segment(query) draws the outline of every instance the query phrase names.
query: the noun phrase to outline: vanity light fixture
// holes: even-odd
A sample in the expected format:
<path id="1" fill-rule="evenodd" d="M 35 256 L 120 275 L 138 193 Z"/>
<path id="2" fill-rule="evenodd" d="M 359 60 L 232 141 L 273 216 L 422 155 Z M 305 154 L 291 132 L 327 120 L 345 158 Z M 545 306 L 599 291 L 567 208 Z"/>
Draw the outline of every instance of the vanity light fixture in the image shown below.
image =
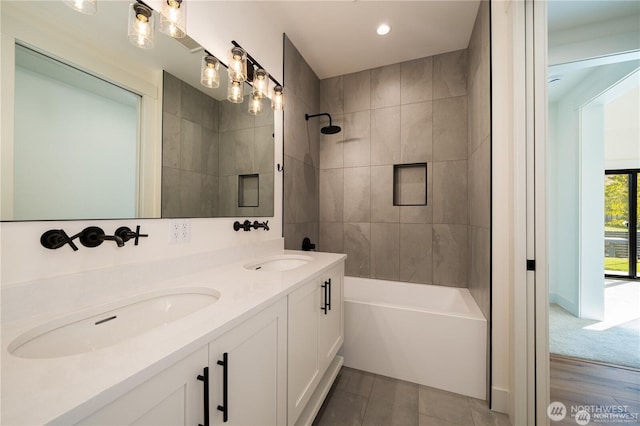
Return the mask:
<path id="1" fill-rule="evenodd" d="M 249 106 L 248 110 L 249 114 L 254 115 L 258 115 L 262 113 L 263 111 L 262 100 L 259 95 L 258 95 L 254 92 L 252 95 L 251 99 L 249 102 Z"/>
<path id="2" fill-rule="evenodd" d="M 201 82 L 205 87 L 212 88 L 218 88 L 220 84 L 219 68 L 220 64 L 217 58 L 207 52 L 207 54 L 202 58 L 201 75 Z"/>
<path id="3" fill-rule="evenodd" d="M 285 105 L 284 92 L 284 88 L 280 85 L 276 85 L 273 89 L 271 97 L 271 105 L 273 110 L 278 111 L 282 111 Z"/>
<path id="4" fill-rule="evenodd" d="M 137 2 L 130 5 L 129 15 L 128 34 L 129 41 L 134 45 L 141 48 L 148 49 L 153 48 L 154 36 L 154 30 L 155 22 L 152 9 L 144 3 Z"/>
<path id="5" fill-rule="evenodd" d="M 269 83 L 269 75 L 267 71 L 261 68 L 257 68 L 259 69 L 254 70 L 253 85 L 253 95 L 259 97 L 259 99 L 263 99 L 267 96 Z"/>
<path id="6" fill-rule="evenodd" d="M 391 29 L 391 27 L 387 24 L 382 24 L 380 25 L 379 25 L 376 31 L 378 35 L 385 35 L 389 33 Z"/>
<path id="7" fill-rule="evenodd" d="M 228 72 L 230 79 L 239 82 L 244 82 L 247 78 L 247 52 L 239 46 L 235 46 L 230 49 L 229 53 L 228 62 Z"/>
<path id="8" fill-rule="evenodd" d="M 73 9 L 79 12 L 86 14 L 92 15 L 96 14 L 97 10 L 97 0 L 64 0 L 64 3 Z"/>
<path id="9" fill-rule="evenodd" d="M 159 31 L 174 38 L 184 38 L 186 35 L 186 2 L 183 0 L 164 0 L 160 12 L 161 17 Z"/>
<path id="10" fill-rule="evenodd" d="M 230 78 L 228 81 L 228 85 L 227 100 L 233 103 L 243 103 L 243 82 L 237 81 Z"/>

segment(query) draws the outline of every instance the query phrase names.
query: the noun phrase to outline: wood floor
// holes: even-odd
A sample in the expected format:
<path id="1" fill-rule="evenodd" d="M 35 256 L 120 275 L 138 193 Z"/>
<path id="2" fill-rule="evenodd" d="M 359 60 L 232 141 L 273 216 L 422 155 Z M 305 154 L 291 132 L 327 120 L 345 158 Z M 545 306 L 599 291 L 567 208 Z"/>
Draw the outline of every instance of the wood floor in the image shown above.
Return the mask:
<path id="1" fill-rule="evenodd" d="M 569 413 L 565 419 L 557 424 L 567 424 L 576 425 L 576 420 L 570 416 L 572 407 L 586 406 L 617 407 L 623 406 L 628 418 L 625 422 L 606 422 L 621 424 L 640 424 L 640 371 L 595 363 L 553 355 L 550 358 L 550 400 L 562 402 L 566 406 Z"/>

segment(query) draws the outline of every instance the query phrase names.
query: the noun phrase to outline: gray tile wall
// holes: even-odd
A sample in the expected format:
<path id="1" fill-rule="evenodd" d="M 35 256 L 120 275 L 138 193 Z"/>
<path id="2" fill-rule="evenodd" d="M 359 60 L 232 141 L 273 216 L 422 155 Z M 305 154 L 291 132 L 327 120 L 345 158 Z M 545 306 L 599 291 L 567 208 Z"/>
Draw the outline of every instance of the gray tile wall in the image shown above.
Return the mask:
<path id="1" fill-rule="evenodd" d="M 489 1 L 483 0 L 480 5 L 468 47 L 468 134 L 469 138 L 468 149 L 468 208 L 469 212 L 468 241 L 469 260 L 467 266 L 468 288 L 489 323 L 487 329 L 487 342 L 491 341 L 490 329 L 491 285 L 491 152 L 490 110 L 491 106 L 490 95 L 490 40 Z M 490 344 L 487 344 L 487 399 L 491 394 L 490 383 Z"/>
<path id="2" fill-rule="evenodd" d="M 162 217 L 272 216 L 273 212 L 274 193 L 273 156 L 273 114 L 269 99 L 264 99 L 263 114 L 255 117 L 247 113 L 247 102 L 235 104 L 225 101 L 217 101 L 170 74 L 164 72 L 163 111 Z M 238 208 L 238 175 L 259 173 L 259 207 Z"/>
<path id="3" fill-rule="evenodd" d="M 347 252 L 346 275 L 463 287 L 467 287 L 468 239 L 468 143 L 467 50 L 462 50 L 328 79 L 320 81 L 320 109 L 332 114 L 335 123 L 344 128 L 340 134 L 320 136 L 320 251 Z M 427 191 L 427 206 L 393 206 L 393 164 L 428 162 Z"/>
<path id="4" fill-rule="evenodd" d="M 488 320 L 490 312 L 490 245 L 491 210 L 490 168 L 491 164 L 490 106 L 490 81 L 489 6 L 487 1 L 482 0 L 468 48 L 469 62 L 468 66 L 469 108 L 468 132 L 469 136 L 468 153 L 468 176 L 469 244 L 468 248 L 470 256 L 468 264 L 469 290 Z"/>
<path id="5" fill-rule="evenodd" d="M 163 154 L 162 177 L 162 217 L 210 217 L 219 215 L 217 194 L 218 180 L 218 102 L 165 71 L 164 76 L 163 109 Z"/>
<path id="6" fill-rule="evenodd" d="M 330 218 L 335 212 L 334 202 L 340 202 L 340 214 L 342 214 L 342 187 L 339 194 L 332 192 L 339 189 L 330 185 L 337 177 L 324 176 L 328 183 L 325 187 L 326 197 L 329 201 L 325 204 L 326 210 L 320 211 L 320 187 L 319 162 L 320 120 L 316 118 L 306 122 L 305 114 L 320 113 L 320 81 L 291 41 L 285 35 L 284 58 L 284 81 L 287 105 L 284 111 L 284 227 L 285 249 L 301 249 L 303 237 L 309 237 L 313 243 L 318 243 L 320 214 Z M 341 253 L 341 247 L 336 247 L 336 251 Z"/>

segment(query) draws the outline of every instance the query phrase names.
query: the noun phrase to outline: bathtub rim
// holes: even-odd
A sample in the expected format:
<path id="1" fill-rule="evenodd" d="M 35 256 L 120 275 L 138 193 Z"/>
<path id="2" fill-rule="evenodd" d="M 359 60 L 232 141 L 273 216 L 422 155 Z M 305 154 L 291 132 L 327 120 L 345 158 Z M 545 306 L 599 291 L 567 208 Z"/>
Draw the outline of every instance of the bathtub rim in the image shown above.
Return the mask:
<path id="1" fill-rule="evenodd" d="M 467 288 L 408 282 L 387 280 L 372 278 L 345 276 L 344 279 L 345 292 L 344 303 L 356 303 L 393 309 L 400 309 L 418 312 L 423 312 L 438 315 L 448 316 L 487 322 L 477 303 Z M 455 292 L 460 294 L 465 303 L 471 312 L 467 313 L 459 312 L 453 312 L 442 309 L 441 310 L 407 304 L 393 303 L 387 303 L 383 301 L 379 301 L 346 296 L 346 288 L 351 280 L 359 282 L 373 281 L 377 285 L 400 285 L 413 286 L 415 290 L 416 288 L 424 288 L 427 292 L 429 288 L 433 289 Z"/>

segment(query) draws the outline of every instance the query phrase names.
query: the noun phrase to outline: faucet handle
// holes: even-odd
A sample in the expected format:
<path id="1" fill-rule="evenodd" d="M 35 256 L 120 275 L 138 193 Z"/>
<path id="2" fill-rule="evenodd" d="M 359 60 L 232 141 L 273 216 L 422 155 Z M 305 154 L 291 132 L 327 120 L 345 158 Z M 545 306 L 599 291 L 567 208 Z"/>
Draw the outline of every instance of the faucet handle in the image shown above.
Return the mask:
<path id="1" fill-rule="evenodd" d="M 130 229 L 130 228 L 125 226 L 117 228 L 114 235 L 120 237 L 125 244 L 128 241 L 133 238 L 134 240 L 134 245 L 138 245 L 139 238 L 144 237 L 148 237 L 148 234 L 140 234 L 140 225 L 138 225 L 135 232 Z"/>
<path id="2" fill-rule="evenodd" d="M 70 238 L 63 229 L 51 229 L 42 234 L 40 241 L 42 246 L 49 249 L 57 249 L 68 243 L 73 250 L 77 252 L 78 248 L 73 240 L 81 235 L 81 233 L 75 235 Z"/>

